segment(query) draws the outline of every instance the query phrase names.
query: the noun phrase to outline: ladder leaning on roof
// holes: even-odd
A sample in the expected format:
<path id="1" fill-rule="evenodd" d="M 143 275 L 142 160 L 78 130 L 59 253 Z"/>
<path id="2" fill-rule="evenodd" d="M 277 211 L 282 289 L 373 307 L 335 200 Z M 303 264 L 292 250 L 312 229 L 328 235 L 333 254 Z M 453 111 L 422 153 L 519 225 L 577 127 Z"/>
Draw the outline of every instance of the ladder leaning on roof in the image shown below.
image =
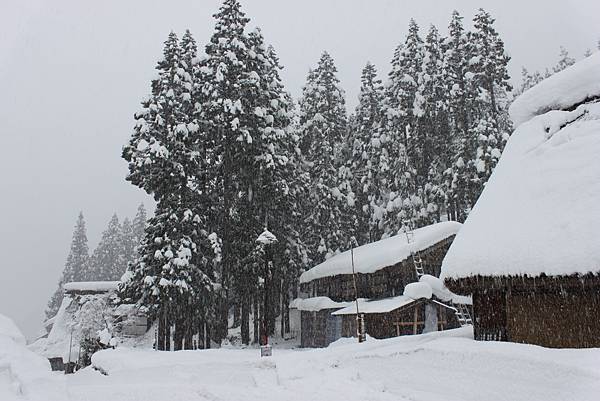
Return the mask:
<path id="1" fill-rule="evenodd" d="M 455 308 L 455 314 L 461 326 L 470 325 L 474 324 L 473 323 L 471 315 L 469 308 L 469 306 L 465 304 L 454 304 Z"/>
<path id="2" fill-rule="evenodd" d="M 419 251 L 415 251 L 411 248 L 411 254 L 416 274 L 418 279 L 425 274 L 423 266 L 423 261 Z M 403 225 L 405 234 L 407 238 L 407 243 L 410 244 L 414 243 L 414 231 L 411 224 L 406 221 Z"/>

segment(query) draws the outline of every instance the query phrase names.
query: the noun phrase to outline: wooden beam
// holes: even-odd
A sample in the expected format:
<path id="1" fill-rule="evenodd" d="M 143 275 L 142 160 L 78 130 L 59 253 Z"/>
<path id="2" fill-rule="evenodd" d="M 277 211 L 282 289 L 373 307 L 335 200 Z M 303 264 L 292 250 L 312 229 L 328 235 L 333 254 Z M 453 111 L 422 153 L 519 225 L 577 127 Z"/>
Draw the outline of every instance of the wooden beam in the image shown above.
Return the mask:
<path id="1" fill-rule="evenodd" d="M 417 331 L 418 315 L 418 309 L 416 306 L 414 309 L 414 319 L 413 330 L 413 334 L 417 335 Z"/>

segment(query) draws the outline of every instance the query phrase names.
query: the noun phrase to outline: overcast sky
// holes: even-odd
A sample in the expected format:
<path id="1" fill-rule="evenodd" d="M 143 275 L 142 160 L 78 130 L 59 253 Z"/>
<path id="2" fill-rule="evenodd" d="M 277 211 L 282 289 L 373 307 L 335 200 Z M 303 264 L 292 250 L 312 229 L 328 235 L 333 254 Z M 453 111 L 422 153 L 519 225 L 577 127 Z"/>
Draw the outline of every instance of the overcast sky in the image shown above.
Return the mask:
<path id="1" fill-rule="evenodd" d="M 189 27 L 200 45 L 208 40 L 213 28 L 212 14 L 218 10 L 220 0 L 107 0 L 97 1 L 63 0 L 42 1 L 0 0 L 0 312 L 13 318 L 30 339 L 40 330 L 46 302 L 55 289 L 68 252 L 73 228 L 79 210 L 83 210 L 87 223 L 91 251 L 96 244 L 111 215 L 116 211 L 120 218 L 133 215 L 138 204 L 143 200 L 150 209 L 153 203 L 142 191 L 125 182 L 126 164 L 120 157 L 120 150 L 130 134 L 139 100 L 149 92 L 149 83 L 169 30 L 181 33 Z M 336 61 L 342 86 L 346 89 L 348 107 L 355 107 L 361 69 L 368 60 L 376 64 L 383 78 L 387 73 L 394 48 L 404 37 L 409 19 L 415 18 L 424 32 L 432 22 L 445 32 L 452 9 L 459 10 L 469 25 L 477 7 L 485 7 L 497 20 L 496 25 L 512 58 L 510 71 L 516 83 L 522 65 L 538 70 L 554 64 L 561 44 L 579 59 L 587 48 L 595 49 L 600 33 L 600 4 L 597 0 L 581 1 L 487 1 L 313 0 L 293 1 L 271 0 L 242 0 L 243 8 L 251 20 L 250 26 L 260 26 L 267 41 L 274 45 L 284 67 L 283 80 L 294 96 L 299 96 L 309 67 L 314 66 L 323 50 L 329 51 Z"/>

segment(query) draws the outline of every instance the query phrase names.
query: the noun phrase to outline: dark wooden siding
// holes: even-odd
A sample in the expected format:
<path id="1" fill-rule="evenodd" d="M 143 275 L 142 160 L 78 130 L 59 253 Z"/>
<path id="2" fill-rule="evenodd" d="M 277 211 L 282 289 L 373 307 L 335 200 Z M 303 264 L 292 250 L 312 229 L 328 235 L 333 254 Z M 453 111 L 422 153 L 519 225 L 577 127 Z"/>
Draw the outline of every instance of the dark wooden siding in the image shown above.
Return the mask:
<path id="1" fill-rule="evenodd" d="M 416 334 L 420 334 L 423 332 L 425 319 L 425 306 L 428 301 L 419 301 L 407 307 L 397 309 L 388 313 L 374 314 L 366 314 L 365 318 L 366 332 L 372 337 L 379 339 L 395 337 L 399 335 L 410 335 L 414 334 L 415 308 L 417 320 Z M 438 330 L 445 330 L 459 327 L 458 321 L 453 311 L 450 309 L 434 303 L 438 316 Z M 347 337 L 352 337 L 356 336 L 356 315 L 344 315 L 342 323 L 342 336 Z"/>
<path id="2" fill-rule="evenodd" d="M 463 289 L 469 288 L 473 291 L 474 313 L 474 331 L 475 339 L 519 342 L 557 348 L 577 348 L 600 347 L 600 286 L 597 276 L 570 277 L 544 277 L 539 278 L 523 277 L 508 277 L 456 280 L 453 284 Z"/>
<path id="3" fill-rule="evenodd" d="M 534 344 L 548 347 L 561 348 L 577 348 L 600 347 L 600 291 L 572 291 L 545 293 L 518 293 L 512 292 L 507 298 L 508 321 L 507 327 L 510 341 Z"/>

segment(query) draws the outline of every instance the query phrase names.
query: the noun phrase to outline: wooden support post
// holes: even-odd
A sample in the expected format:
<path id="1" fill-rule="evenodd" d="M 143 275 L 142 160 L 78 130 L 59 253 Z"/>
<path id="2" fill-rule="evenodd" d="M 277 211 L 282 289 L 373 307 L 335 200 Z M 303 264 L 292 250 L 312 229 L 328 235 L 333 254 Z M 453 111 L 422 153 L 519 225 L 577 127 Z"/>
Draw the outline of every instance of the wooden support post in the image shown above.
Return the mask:
<path id="1" fill-rule="evenodd" d="M 417 330 L 418 312 L 418 306 L 415 306 L 414 311 L 413 331 L 413 334 L 415 335 L 417 334 Z"/>

